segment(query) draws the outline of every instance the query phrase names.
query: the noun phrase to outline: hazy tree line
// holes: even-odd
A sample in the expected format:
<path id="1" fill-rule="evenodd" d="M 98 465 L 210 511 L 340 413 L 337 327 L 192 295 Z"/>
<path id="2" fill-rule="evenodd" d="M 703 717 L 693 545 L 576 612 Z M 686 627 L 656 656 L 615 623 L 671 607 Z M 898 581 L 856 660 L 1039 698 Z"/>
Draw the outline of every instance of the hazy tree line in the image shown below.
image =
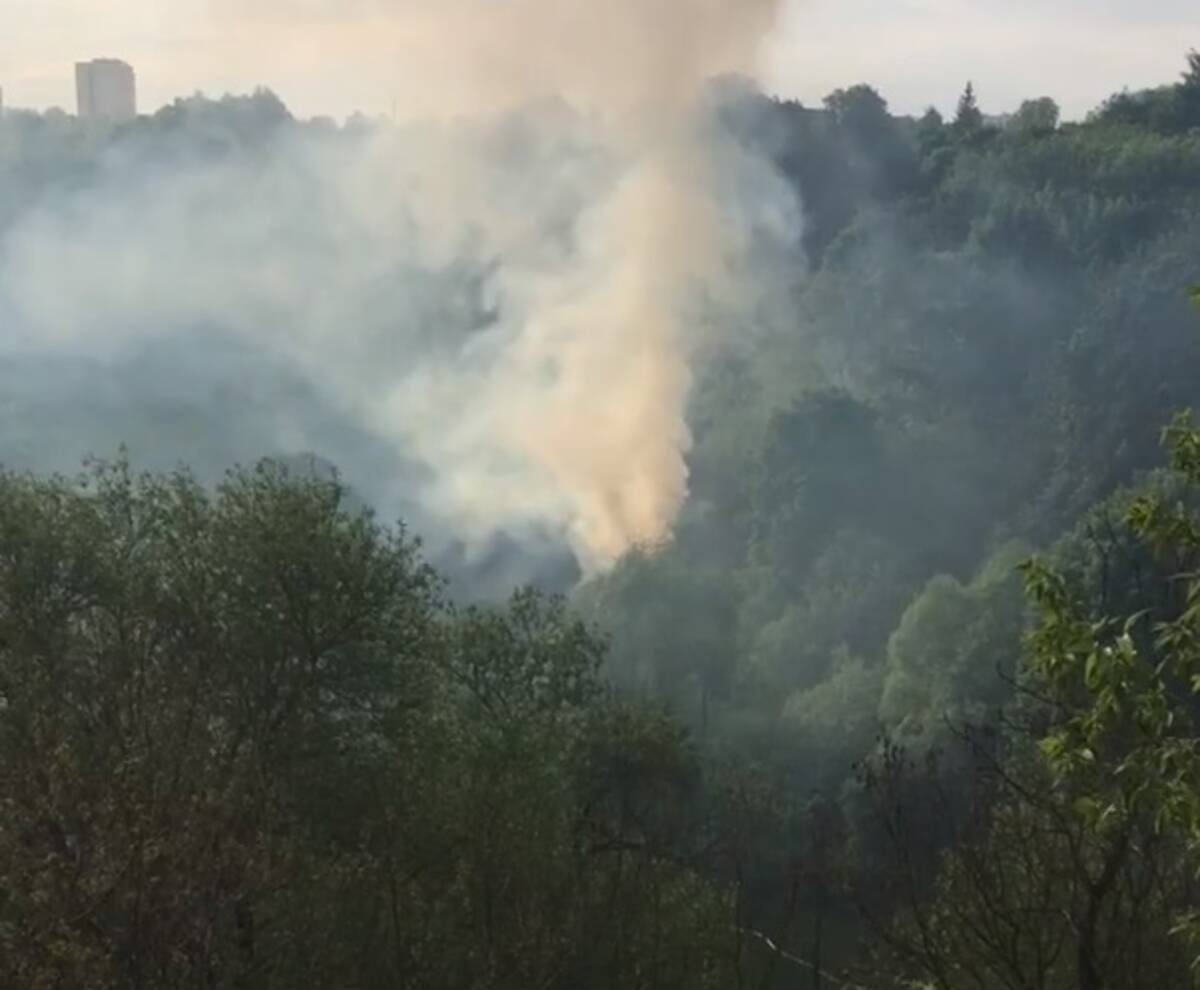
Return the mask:
<path id="1" fill-rule="evenodd" d="M 754 987 L 1119 988 L 1192 986 L 1198 954 L 1199 676 L 1200 433 L 1175 411 L 1197 404 L 1199 321 L 1186 287 L 1200 280 L 1200 55 L 1175 85 L 1113 97 L 1082 123 L 1062 123 L 1052 99 L 1032 99 L 1006 120 L 989 119 L 969 86 L 954 117 L 897 118 L 869 86 L 835 92 L 816 110 L 727 86 L 720 100 L 722 126 L 770 156 L 805 202 L 807 267 L 773 318 L 731 340 L 703 373 L 693 403 L 692 494 L 673 542 L 637 551 L 563 601 L 521 591 L 508 604 L 461 608 L 406 532 L 379 525 L 338 481 L 270 461 L 213 489 L 182 472 L 142 476 L 120 461 L 71 480 L 11 472 L 0 478 L 0 984 L 35 987 Z M 278 127 L 350 142 L 367 123 L 296 122 L 269 93 L 242 100 L 186 100 L 119 133 L 90 131 L 63 117 L 14 114 L 0 121 L 0 225 L 36 199 L 83 187 L 104 154 L 248 156 Z"/>

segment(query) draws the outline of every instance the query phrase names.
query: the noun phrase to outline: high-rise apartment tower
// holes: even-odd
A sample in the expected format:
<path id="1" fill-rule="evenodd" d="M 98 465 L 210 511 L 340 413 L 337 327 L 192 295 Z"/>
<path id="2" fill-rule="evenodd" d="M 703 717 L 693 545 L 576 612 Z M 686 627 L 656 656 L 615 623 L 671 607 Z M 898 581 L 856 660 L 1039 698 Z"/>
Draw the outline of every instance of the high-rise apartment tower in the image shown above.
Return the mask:
<path id="1" fill-rule="evenodd" d="M 106 120 L 119 123 L 133 120 L 137 116 L 136 101 L 136 83 L 134 71 L 126 62 L 113 59 L 99 59 L 76 64 L 76 83 L 79 118 L 87 120 Z"/>

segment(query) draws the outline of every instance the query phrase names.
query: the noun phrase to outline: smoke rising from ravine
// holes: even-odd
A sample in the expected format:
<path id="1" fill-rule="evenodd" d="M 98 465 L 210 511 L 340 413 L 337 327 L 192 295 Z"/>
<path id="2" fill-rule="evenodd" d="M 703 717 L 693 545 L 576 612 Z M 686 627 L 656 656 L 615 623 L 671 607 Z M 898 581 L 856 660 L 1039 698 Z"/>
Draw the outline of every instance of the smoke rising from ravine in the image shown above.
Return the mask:
<path id="1" fill-rule="evenodd" d="M 776 12 L 769 0 L 626 0 L 600 5 L 568 0 L 255 4 L 250 15 L 216 0 L 214 12 L 228 20 L 230 48 L 297 37 L 296 26 L 320 21 L 332 45 L 437 54 L 397 64 L 398 124 L 333 142 L 293 133 L 266 141 L 258 156 L 160 163 L 141 153 L 134 138 L 115 147 L 92 185 L 72 197 L 28 211 L 7 234 L 0 258 L 0 296 L 15 313 L 11 355 L 83 354 L 112 367 L 152 347 L 174 347 L 180 381 L 209 366 L 212 341 L 231 339 L 249 361 L 306 384 L 330 410 L 361 427 L 378 450 L 428 470 L 386 483 L 373 463 L 369 496 L 386 504 L 401 492 L 447 520 L 468 541 L 503 528 L 539 527 L 562 533 L 586 567 L 603 566 L 630 546 L 666 538 L 687 492 L 687 403 L 695 363 L 722 333 L 713 312 L 734 312 L 765 287 L 732 278 L 750 226 L 787 213 L 777 227 L 795 232 L 794 205 L 782 183 L 755 182 L 755 204 L 733 202 L 730 175 L 761 167 L 724 143 L 700 110 L 706 81 L 725 72 L 749 72 Z M 277 423 L 253 425 L 285 450 L 318 446 L 305 424 L 276 414 Z M 320 449 L 354 480 L 357 466 L 339 449 Z"/>

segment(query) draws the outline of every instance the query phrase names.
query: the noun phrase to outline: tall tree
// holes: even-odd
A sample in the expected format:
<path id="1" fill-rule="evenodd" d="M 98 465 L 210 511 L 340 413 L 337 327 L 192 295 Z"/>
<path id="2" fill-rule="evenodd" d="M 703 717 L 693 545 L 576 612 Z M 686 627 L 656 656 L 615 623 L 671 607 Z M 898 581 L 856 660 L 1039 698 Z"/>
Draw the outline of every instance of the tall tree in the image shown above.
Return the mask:
<path id="1" fill-rule="evenodd" d="M 984 127 L 984 117 L 979 107 L 973 81 L 968 81 L 964 91 L 959 99 L 954 124 L 956 131 L 962 136 L 970 136 L 979 132 Z"/>
<path id="2" fill-rule="evenodd" d="M 1182 127 L 1187 128 L 1200 127 L 1200 51 L 1192 50 L 1187 56 L 1187 67 L 1178 88 L 1178 101 Z"/>

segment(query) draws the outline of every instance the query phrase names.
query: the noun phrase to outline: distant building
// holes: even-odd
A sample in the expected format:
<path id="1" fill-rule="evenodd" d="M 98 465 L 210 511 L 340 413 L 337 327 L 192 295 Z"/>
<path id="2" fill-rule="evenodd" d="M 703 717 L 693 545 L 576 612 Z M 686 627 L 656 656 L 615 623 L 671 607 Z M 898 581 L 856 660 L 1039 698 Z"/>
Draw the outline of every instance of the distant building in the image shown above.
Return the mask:
<path id="1" fill-rule="evenodd" d="M 105 120 L 119 123 L 134 120 L 137 114 L 136 97 L 136 83 L 134 71 L 127 63 L 114 59 L 99 59 L 76 64 L 76 86 L 79 118 L 86 120 Z"/>

